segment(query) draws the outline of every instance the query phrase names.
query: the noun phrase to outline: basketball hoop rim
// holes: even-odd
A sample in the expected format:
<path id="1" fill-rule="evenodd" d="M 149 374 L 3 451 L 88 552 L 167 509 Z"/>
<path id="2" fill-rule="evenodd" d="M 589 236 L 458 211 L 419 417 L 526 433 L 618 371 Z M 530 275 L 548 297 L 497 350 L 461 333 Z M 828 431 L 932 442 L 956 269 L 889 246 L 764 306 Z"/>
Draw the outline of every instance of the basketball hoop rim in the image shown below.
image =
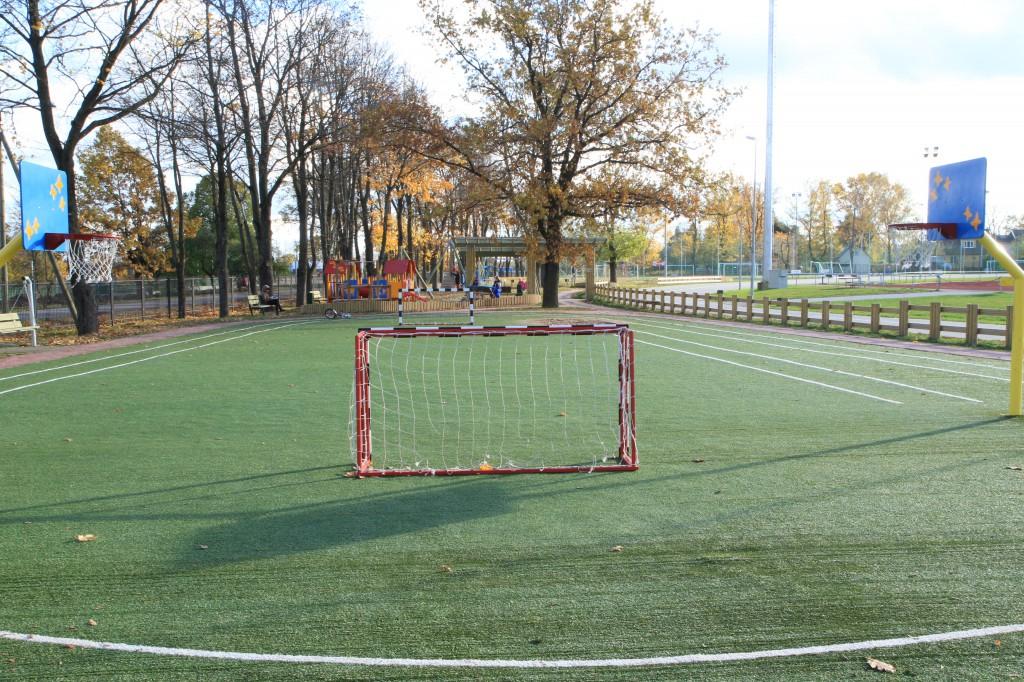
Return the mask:
<path id="1" fill-rule="evenodd" d="M 938 222 L 930 223 L 927 222 L 923 223 L 903 223 L 889 224 L 887 229 L 900 230 L 936 230 L 946 239 L 957 239 L 957 223 L 943 222 Z"/>
<path id="2" fill-rule="evenodd" d="M 119 238 L 116 235 L 104 233 L 44 233 L 44 245 L 46 249 L 53 250 L 57 248 L 66 241 L 116 240 Z"/>

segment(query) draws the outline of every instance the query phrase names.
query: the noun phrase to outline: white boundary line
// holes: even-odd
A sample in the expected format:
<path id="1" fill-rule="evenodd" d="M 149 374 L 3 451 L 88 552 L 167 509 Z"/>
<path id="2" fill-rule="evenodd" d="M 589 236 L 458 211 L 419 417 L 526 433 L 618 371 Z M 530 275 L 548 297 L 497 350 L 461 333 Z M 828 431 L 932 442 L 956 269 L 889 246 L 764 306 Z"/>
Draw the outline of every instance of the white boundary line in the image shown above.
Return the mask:
<path id="1" fill-rule="evenodd" d="M 953 641 L 1024 632 L 1024 623 L 923 635 L 791 648 L 712 654 L 694 654 L 640 658 L 519 660 L 503 659 L 478 659 L 400 658 L 274 654 L 163 647 L 19 633 L 0 630 L 0 639 L 31 643 L 59 645 L 119 652 L 238 661 L 388 667 L 476 668 L 548 668 L 639 667 L 739 661 L 826 654 L 901 647 L 922 644 Z"/>
<path id="2" fill-rule="evenodd" d="M 736 335 L 735 341 L 793 350 L 799 350 L 803 352 L 858 359 L 865 361 L 875 362 L 928 370 L 944 373 L 988 379 L 1003 382 L 1009 382 L 1008 378 L 999 377 L 925 365 L 920 365 L 878 358 L 804 348 L 797 348 L 790 346 L 745 338 Z M 679 332 L 707 336 L 721 339 L 734 337 L 723 337 L 719 335 L 690 330 L 688 325 L 673 324 L 673 326 L 680 327 Z M 657 326 L 649 322 L 639 322 L 636 324 L 646 324 L 652 326 Z"/>
<path id="3" fill-rule="evenodd" d="M 825 388 L 863 397 L 896 405 L 902 405 L 902 402 L 862 392 L 775 371 L 744 364 L 713 356 L 696 353 L 637 339 L 636 343 L 647 345 L 691 356 L 723 363 L 747 369 Z"/>
<path id="4" fill-rule="evenodd" d="M 187 338 L 162 345 L 150 346 L 126 352 L 113 354 L 46 368 L 0 377 L 0 382 L 48 372 L 55 371 L 136 354 L 158 350 L 183 344 L 247 330 L 259 325 L 246 325 L 227 330 L 223 330 L 212 334 L 205 334 L 201 333 L 191 334 Z"/>
<path id="5" fill-rule="evenodd" d="M 983 403 L 983 401 L 968 397 L 944 392 L 853 372 L 800 362 L 784 358 L 756 353 L 725 348 L 663 335 L 648 331 L 636 330 L 641 333 L 676 342 L 724 352 L 754 357 L 770 361 L 774 361 L 801 367 L 872 381 L 969 402 L 978 403 Z M 662 329 L 664 327 L 656 326 L 656 328 Z"/>
<path id="6" fill-rule="evenodd" d="M 125 367 L 169 356 L 200 349 L 219 344 L 240 339 L 257 334 L 303 324 L 309 324 L 310 320 L 274 326 L 269 326 L 228 338 L 176 350 L 130 361 L 77 373 L 53 378 L 0 391 L 0 396 L 11 393 L 56 382 L 85 376 L 101 372 Z"/>

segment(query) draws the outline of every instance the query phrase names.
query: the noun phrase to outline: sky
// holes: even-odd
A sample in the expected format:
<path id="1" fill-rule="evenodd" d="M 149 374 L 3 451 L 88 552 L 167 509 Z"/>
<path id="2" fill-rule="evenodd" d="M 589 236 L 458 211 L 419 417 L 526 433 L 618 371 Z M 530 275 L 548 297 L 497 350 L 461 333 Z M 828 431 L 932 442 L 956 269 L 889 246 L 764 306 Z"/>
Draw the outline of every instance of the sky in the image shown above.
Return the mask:
<path id="1" fill-rule="evenodd" d="M 923 221 L 929 167 L 980 157 L 988 157 L 987 224 L 992 225 L 1009 215 L 1024 215 L 1024 4 L 1018 0 L 859 0 L 853 3 L 830 0 L 775 0 L 773 171 L 774 215 L 787 222 L 795 210 L 805 212 L 808 187 L 820 180 L 840 182 L 861 172 L 879 172 L 908 187 Z M 769 0 L 655 0 L 656 8 L 677 28 L 697 27 L 717 33 L 716 45 L 728 63 L 723 78 L 726 86 L 744 90 L 723 118 L 724 133 L 709 161 L 712 168 L 750 178 L 755 164 L 755 145 L 746 136 L 756 137 L 757 183 L 763 185 L 767 110 Z M 363 10 L 366 26 L 427 89 L 446 112 L 466 111 L 460 72 L 437 64 L 434 46 L 419 32 L 424 20 L 415 0 L 367 0 Z M 938 157 L 924 159 L 924 148 L 938 147 Z"/>

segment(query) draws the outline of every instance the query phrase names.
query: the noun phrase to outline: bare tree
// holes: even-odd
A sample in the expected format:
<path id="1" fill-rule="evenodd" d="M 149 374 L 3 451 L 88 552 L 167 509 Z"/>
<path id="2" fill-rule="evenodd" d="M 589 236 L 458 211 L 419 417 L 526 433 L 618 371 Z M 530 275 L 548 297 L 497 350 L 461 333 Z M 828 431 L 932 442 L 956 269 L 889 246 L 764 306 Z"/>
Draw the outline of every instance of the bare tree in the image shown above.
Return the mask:
<path id="1" fill-rule="evenodd" d="M 0 75 L 16 86 L 0 96 L 0 106 L 28 106 L 38 111 L 44 136 L 57 168 L 68 174 L 68 213 L 71 233 L 79 230 L 76 199 L 75 152 L 80 142 L 100 127 L 119 121 L 154 98 L 196 38 L 183 24 L 181 8 L 176 8 L 173 21 L 157 22 L 163 0 L 63 0 L 41 8 L 39 0 L 0 0 Z M 77 333 L 92 334 L 99 329 L 94 287 L 81 281 L 74 286 Z M 156 24 L 165 23 L 157 38 Z"/>

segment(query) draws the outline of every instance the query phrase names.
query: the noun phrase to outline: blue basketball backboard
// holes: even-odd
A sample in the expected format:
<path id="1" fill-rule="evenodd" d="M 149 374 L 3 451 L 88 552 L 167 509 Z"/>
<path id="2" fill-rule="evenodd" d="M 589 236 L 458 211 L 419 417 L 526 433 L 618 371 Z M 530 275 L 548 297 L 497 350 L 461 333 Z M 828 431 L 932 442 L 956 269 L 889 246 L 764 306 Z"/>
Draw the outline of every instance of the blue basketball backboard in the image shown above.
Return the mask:
<path id="1" fill-rule="evenodd" d="M 48 233 L 60 233 L 67 234 L 69 229 L 68 209 L 67 177 L 65 172 L 22 161 L 19 169 L 21 190 L 20 194 L 22 213 L 22 245 L 25 250 L 45 250 L 44 235 Z M 65 251 L 68 245 L 64 241 L 55 251 Z"/>
<path id="2" fill-rule="evenodd" d="M 930 168 L 927 223 L 956 223 L 956 239 L 978 239 L 985 233 L 985 194 L 987 162 L 986 157 Z M 928 238 L 931 242 L 944 239 L 937 229 L 928 230 Z"/>

